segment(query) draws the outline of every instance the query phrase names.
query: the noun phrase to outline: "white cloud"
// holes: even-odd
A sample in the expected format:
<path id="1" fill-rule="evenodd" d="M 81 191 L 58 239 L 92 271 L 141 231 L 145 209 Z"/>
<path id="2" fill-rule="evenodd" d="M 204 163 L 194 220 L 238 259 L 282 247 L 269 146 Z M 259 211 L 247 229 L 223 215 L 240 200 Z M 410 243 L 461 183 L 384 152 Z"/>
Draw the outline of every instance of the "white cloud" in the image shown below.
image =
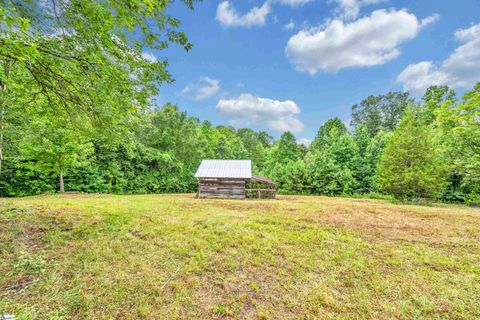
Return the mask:
<path id="1" fill-rule="evenodd" d="M 229 27 L 232 26 L 248 27 L 257 26 L 261 26 L 265 25 L 266 18 L 270 12 L 270 7 L 268 2 L 266 2 L 260 7 L 254 7 L 247 13 L 241 16 L 233 7 L 229 1 L 223 1 L 218 5 L 216 15 L 216 19 L 225 26 Z"/>
<path id="2" fill-rule="evenodd" d="M 466 29 L 459 29 L 455 32 L 454 36 L 458 41 L 465 42 L 474 40 L 478 40 L 480 36 L 480 23 L 477 24 L 472 26 Z"/>
<path id="3" fill-rule="evenodd" d="M 335 2 L 338 6 L 335 11 L 336 16 L 341 19 L 346 20 L 351 20 L 356 19 L 360 11 L 360 7 L 365 5 L 378 3 L 383 0 L 331 0 L 331 2 Z"/>
<path id="4" fill-rule="evenodd" d="M 456 39 L 460 44 L 448 58 L 438 64 L 431 61 L 423 61 L 415 64 L 411 64 L 402 71 L 397 78 L 397 81 L 403 84 L 404 90 L 423 91 L 431 85 L 447 85 L 454 88 L 459 87 L 470 87 L 480 80 L 480 23 L 465 29 L 460 29 L 456 31 L 454 35 Z"/>
<path id="5" fill-rule="evenodd" d="M 432 15 L 425 18 L 421 20 L 421 27 L 424 27 L 437 21 L 440 17 L 440 15 L 436 13 Z"/>
<path id="6" fill-rule="evenodd" d="M 295 7 L 302 6 L 311 1 L 312 0 L 273 0 L 273 2 L 278 3 L 284 5 L 288 5 L 292 7 Z"/>
<path id="7" fill-rule="evenodd" d="M 181 91 L 182 95 L 187 96 L 194 100 L 199 101 L 207 99 L 217 94 L 220 90 L 220 81 L 218 80 L 207 77 L 201 77 L 199 82 L 195 83 L 190 83 Z"/>
<path id="8" fill-rule="evenodd" d="M 312 142 L 312 140 L 307 138 L 302 138 L 298 140 L 298 143 L 305 146 L 305 147 L 309 147 Z"/>
<path id="9" fill-rule="evenodd" d="M 332 72 L 348 67 L 359 67 L 380 65 L 395 59 L 400 53 L 399 45 L 417 36 L 422 26 L 422 22 L 413 14 L 405 10 L 382 10 L 373 11 L 370 15 L 345 24 L 342 20 L 337 19 L 329 21 L 322 26 L 315 28 L 304 28 L 289 39 L 285 51 L 287 56 L 296 66 L 297 70 L 304 71 L 314 74 L 320 70 Z"/>
<path id="10" fill-rule="evenodd" d="M 346 127 L 349 131 L 353 130 L 352 124 L 352 120 L 353 119 L 349 118 L 345 120 L 342 120 L 342 121 Z"/>
<path id="11" fill-rule="evenodd" d="M 290 100 L 282 101 L 265 98 L 257 97 L 250 94 L 242 94 L 236 98 L 230 99 L 222 99 L 217 103 L 216 110 L 220 113 L 230 118 L 232 123 L 237 126 L 246 125 L 253 123 L 262 124 L 273 130 L 281 132 L 287 131 L 296 132 L 303 131 L 304 125 L 297 117 L 300 112 L 300 109 L 295 102 Z"/>
<path id="12" fill-rule="evenodd" d="M 147 61 L 151 63 L 154 63 L 158 61 L 158 59 L 151 53 L 146 52 L 142 52 L 142 58 Z"/>
<path id="13" fill-rule="evenodd" d="M 423 61 L 416 64 L 411 64 L 404 69 L 397 77 L 397 81 L 402 83 L 405 90 L 421 91 L 425 89 L 431 85 L 438 84 L 444 84 L 447 80 L 447 75 L 443 72 L 439 71 L 432 61 Z"/>
<path id="14" fill-rule="evenodd" d="M 284 25 L 284 29 L 287 30 L 291 30 L 295 28 L 295 22 L 291 20 L 290 21 L 288 24 Z"/>

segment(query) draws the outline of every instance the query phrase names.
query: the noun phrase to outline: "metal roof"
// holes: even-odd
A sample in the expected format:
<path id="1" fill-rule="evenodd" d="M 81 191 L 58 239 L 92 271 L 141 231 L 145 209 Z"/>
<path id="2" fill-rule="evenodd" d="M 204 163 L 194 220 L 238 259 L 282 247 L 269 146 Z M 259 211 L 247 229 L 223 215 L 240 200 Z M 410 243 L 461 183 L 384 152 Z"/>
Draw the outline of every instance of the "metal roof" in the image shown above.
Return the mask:
<path id="1" fill-rule="evenodd" d="M 202 161 L 196 173 L 195 172 L 195 177 L 204 178 L 245 178 L 249 179 L 252 177 L 251 164 L 251 160 L 202 160 Z"/>

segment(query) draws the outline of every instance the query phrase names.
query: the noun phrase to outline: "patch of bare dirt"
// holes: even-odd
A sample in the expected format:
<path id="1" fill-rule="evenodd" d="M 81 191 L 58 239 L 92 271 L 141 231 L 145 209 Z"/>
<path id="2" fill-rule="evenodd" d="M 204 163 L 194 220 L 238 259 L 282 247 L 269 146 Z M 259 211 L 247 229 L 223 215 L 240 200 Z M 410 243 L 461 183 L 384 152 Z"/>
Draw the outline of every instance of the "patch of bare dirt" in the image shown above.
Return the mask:
<path id="1" fill-rule="evenodd" d="M 0 286 L 0 297 L 15 294 L 17 294 L 22 291 L 26 288 L 34 283 L 35 281 L 32 277 L 28 275 L 29 276 L 24 276 L 18 279 L 13 279 L 15 280 L 8 281 Z"/>
<path id="2" fill-rule="evenodd" d="M 273 276 L 275 273 L 266 266 L 264 268 L 256 268 L 250 267 L 237 269 L 233 272 L 226 273 L 219 271 L 203 279 L 204 284 L 196 290 L 194 300 L 199 308 L 202 310 L 202 314 L 206 314 L 217 319 L 262 319 L 264 316 L 259 306 L 272 310 L 276 310 L 275 315 L 266 317 L 265 319 L 274 319 L 295 318 L 294 310 L 287 308 L 280 298 L 284 292 L 281 281 Z M 216 307 L 220 305 L 224 306 L 225 310 L 222 314 L 218 314 Z"/>

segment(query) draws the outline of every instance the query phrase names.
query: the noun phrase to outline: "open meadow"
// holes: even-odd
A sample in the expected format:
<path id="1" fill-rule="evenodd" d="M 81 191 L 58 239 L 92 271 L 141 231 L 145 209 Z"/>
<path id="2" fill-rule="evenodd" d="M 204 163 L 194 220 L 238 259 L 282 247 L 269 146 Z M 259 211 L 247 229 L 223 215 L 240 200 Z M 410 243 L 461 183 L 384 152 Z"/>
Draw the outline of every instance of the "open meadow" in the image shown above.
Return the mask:
<path id="1" fill-rule="evenodd" d="M 141 195 L 129 196 L 68 194 L 0 200 L 0 313 L 16 314 L 18 319 L 254 319 L 404 318 L 459 319 L 480 318 L 480 209 L 463 206 L 438 205 L 432 206 L 398 205 L 387 201 L 306 196 L 282 196 L 276 201 L 198 200 L 192 195 Z"/>

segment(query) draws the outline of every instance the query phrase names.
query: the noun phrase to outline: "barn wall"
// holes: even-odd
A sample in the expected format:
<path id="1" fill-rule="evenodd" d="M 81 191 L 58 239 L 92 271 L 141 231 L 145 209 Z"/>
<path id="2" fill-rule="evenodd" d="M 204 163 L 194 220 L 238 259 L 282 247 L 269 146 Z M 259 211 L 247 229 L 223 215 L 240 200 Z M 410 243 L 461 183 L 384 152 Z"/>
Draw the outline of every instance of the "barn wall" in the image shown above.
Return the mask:
<path id="1" fill-rule="evenodd" d="M 245 179 L 223 178 L 199 178 L 199 198 L 217 198 L 240 199 L 245 199 Z"/>

